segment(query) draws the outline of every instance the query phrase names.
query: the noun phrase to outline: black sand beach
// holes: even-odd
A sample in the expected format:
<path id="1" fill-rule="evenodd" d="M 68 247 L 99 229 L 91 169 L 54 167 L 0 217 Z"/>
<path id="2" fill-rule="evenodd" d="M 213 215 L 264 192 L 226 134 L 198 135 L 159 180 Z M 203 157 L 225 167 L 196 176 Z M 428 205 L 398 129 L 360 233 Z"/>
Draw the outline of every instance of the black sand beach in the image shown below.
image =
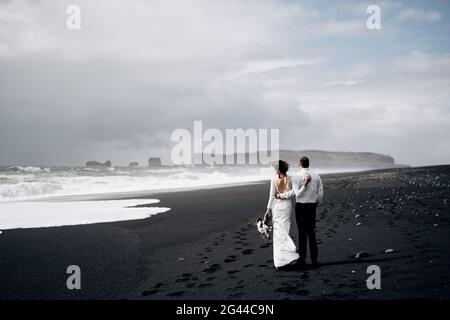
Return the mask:
<path id="1" fill-rule="evenodd" d="M 450 299 L 450 219 L 449 215 L 450 187 L 450 165 L 419 168 L 404 168 L 322 176 L 325 192 L 325 202 L 318 210 L 319 261 L 323 264 L 320 268 L 301 271 L 274 271 L 272 260 L 272 246 L 258 235 L 253 221 L 264 213 L 268 195 L 268 183 L 212 189 L 150 195 L 161 200 L 160 205 L 170 207 L 171 211 L 143 220 L 65 227 L 13 230 L 5 230 L 0 236 L 0 299 L 289 299 L 404 299 L 417 298 Z M 67 290 L 66 285 L 66 268 L 70 265 L 80 265 L 82 276 L 82 290 Z M 368 290 L 366 286 L 367 267 L 374 264 L 381 267 L 381 290 Z M 355 254 L 361 251 L 368 252 L 368 258 L 354 259 Z M 295 218 L 291 227 L 292 235 L 296 239 Z M 384 253 L 388 249 L 394 249 L 393 253 Z"/>

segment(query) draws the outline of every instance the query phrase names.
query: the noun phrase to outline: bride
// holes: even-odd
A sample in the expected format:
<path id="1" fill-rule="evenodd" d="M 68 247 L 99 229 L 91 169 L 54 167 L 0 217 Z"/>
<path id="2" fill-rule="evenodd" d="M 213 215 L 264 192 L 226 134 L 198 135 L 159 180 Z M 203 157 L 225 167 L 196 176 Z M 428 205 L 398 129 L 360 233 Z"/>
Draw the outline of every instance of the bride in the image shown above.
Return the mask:
<path id="1" fill-rule="evenodd" d="M 292 199 L 276 199 L 276 193 L 283 193 L 292 189 L 292 182 L 291 177 L 287 175 L 287 173 L 289 166 L 285 161 L 280 160 L 272 163 L 277 175 L 278 176 L 273 178 L 271 182 L 269 199 L 266 213 L 263 220 L 265 223 L 268 219 L 272 219 L 273 227 L 273 243 L 274 265 L 279 270 L 284 269 L 295 264 L 299 258 L 295 245 L 289 234 L 293 206 Z"/>

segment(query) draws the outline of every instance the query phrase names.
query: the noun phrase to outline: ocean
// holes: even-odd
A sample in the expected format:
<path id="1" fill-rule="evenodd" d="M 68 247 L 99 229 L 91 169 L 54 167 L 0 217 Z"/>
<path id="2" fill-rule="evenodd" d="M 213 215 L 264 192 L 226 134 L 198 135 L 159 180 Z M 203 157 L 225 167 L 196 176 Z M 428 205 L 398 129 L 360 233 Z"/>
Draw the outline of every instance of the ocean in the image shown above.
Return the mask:
<path id="1" fill-rule="evenodd" d="M 221 167 L 210 168 L 206 167 L 163 167 L 159 168 L 139 167 L 114 167 L 106 168 L 66 167 L 8 166 L 2 166 L 0 170 L 0 230 L 19 228 L 46 227 L 141 219 L 160 213 L 170 211 L 169 207 L 155 206 L 160 199 L 147 199 L 148 195 L 152 193 L 215 187 L 240 184 L 255 183 L 270 180 L 274 174 L 273 169 L 247 166 Z M 362 169 L 344 169 L 329 168 L 317 170 L 318 173 L 324 173 L 350 171 L 358 171 Z M 139 205 L 145 205 L 148 207 L 135 207 Z M 141 199 L 144 194 L 146 199 Z"/>

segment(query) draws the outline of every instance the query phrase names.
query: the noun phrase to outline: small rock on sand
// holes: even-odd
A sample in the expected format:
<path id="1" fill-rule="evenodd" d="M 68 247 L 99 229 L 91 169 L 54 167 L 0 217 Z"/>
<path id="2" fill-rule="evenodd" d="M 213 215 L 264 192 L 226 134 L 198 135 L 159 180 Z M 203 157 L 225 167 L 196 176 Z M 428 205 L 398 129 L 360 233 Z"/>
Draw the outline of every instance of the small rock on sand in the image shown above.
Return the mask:
<path id="1" fill-rule="evenodd" d="M 368 253 L 364 251 L 359 251 L 361 252 L 358 252 L 355 256 L 356 259 L 360 259 L 369 257 L 369 254 Z"/>
<path id="2" fill-rule="evenodd" d="M 363 223 L 358 222 L 356 225 L 357 226 L 359 226 Z"/>
<path id="3" fill-rule="evenodd" d="M 387 249 L 386 248 L 385 253 L 389 254 L 390 253 L 394 253 L 395 250 L 393 249 Z"/>

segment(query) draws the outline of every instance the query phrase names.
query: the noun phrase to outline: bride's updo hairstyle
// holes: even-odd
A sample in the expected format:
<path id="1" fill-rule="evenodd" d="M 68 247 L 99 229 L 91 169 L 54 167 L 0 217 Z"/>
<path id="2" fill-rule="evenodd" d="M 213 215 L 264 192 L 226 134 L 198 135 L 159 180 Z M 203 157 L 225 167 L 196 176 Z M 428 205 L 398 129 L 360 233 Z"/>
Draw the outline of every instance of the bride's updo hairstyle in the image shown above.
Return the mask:
<path id="1" fill-rule="evenodd" d="M 279 160 L 279 169 L 280 173 L 284 174 L 284 176 L 287 172 L 289 168 L 289 164 L 286 162 L 282 160 Z"/>
<path id="2" fill-rule="evenodd" d="M 289 168 L 289 164 L 285 161 L 281 160 L 277 161 L 274 161 L 272 165 L 274 168 L 276 170 L 280 172 L 280 174 L 286 175 L 287 172 Z"/>

